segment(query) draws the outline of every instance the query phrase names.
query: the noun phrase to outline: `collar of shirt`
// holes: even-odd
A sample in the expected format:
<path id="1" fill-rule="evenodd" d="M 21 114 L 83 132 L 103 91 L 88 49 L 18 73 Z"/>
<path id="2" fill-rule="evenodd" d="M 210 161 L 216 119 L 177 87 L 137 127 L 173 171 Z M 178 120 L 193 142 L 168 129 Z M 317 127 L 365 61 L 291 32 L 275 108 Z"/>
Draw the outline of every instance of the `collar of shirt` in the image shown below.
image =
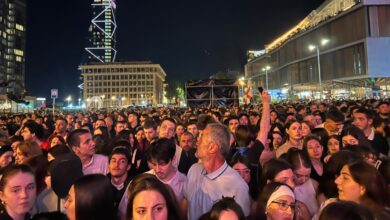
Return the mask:
<path id="1" fill-rule="evenodd" d="M 119 191 L 123 189 L 124 187 L 124 181 L 123 183 L 118 185 L 113 182 L 111 178 L 111 184 Z"/>
<path id="2" fill-rule="evenodd" d="M 205 169 L 203 169 L 202 174 L 206 176 L 208 178 L 212 180 L 216 179 L 217 178 L 225 172 L 225 171 L 228 167 L 228 165 L 226 161 L 225 161 L 223 165 L 219 168 L 218 169 L 211 173 L 207 174 Z"/>
<path id="3" fill-rule="evenodd" d="M 83 165 L 83 169 L 84 169 L 92 165 L 93 163 L 95 154 L 94 154 L 91 159 L 89 163 L 84 166 Z"/>
<path id="4" fill-rule="evenodd" d="M 368 140 L 372 141 L 374 139 L 375 133 L 374 128 L 371 128 L 371 132 L 367 137 Z"/>

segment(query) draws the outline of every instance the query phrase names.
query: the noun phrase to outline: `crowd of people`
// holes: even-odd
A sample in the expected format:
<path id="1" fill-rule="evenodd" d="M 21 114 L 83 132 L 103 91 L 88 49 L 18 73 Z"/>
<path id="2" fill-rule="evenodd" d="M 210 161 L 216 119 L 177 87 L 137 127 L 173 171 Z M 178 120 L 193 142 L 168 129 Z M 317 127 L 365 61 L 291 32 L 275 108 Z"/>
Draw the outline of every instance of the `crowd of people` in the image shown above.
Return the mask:
<path id="1" fill-rule="evenodd" d="M 390 219 L 389 195 L 390 191 L 390 165 L 389 154 L 390 132 L 390 104 L 385 100 L 364 99 L 360 100 L 333 100 L 272 103 L 268 91 L 263 91 L 260 95 L 261 103 L 246 106 L 195 108 L 143 108 L 78 112 L 57 112 L 53 115 L 42 112 L 26 114 L 5 114 L 0 117 L 0 219 L 22 220 L 31 219 L 106 220 L 111 219 L 196 220 L 295 219 L 331 220 L 336 219 Z"/>

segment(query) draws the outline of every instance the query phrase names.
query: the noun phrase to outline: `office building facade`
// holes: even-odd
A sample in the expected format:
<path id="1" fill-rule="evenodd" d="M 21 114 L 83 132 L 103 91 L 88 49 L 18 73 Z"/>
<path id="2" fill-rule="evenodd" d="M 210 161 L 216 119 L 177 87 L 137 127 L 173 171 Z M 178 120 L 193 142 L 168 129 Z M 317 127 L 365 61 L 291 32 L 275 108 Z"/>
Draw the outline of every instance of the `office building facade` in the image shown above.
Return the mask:
<path id="1" fill-rule="evenodd" d="M 144 106 L 162 104 L 163 100 L 163 84 L 165 80 L 166 74 L 160 65 L 145 61 L 147 62 L 121 62 L 102 64 L 97 63 L 89 65 L 83 65 L 79 68 L 84 81 L 83 97 L 84 101 L 88 107 L 101 108 L 118 108 L 130 106 Z"/>
<path id="2" fill-rule="evenodd" d="M 390 25 L 390 5 L 388 1 L 378 0 L 330 0 L 325 2 L 294 27 L 269 44 L 265 46 L 265 51 L 255 58 L 251 58 L 245 66 L 245 76 L 253 87 L 264 86 L 268 84 L 269 90 L 274 90 L 278 93 L 291 94 L 299 98 L 338 98 L 355 96 L 359 97 L 366 96 L 376 91 L 381 91 L 381 95 L 386 95 L 390 86 Z"/>
<path id="3" fill-rule="evenodd" d="M 0 94 L 5 94 L 7 93 L 19 95 L 23 93 L 24 87 L 25 65 L 25 53 L 26 31 L 26 0 L 1 0 L 0 3 L 0 83 L 2 83 L 0 87 Z"/>

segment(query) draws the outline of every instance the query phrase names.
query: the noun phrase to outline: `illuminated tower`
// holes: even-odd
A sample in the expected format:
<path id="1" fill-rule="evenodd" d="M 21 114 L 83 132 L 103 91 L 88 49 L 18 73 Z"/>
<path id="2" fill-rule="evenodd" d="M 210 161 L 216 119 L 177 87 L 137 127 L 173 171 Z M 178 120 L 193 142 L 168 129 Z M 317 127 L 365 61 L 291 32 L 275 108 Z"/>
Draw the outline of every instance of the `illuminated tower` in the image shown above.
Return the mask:
<path id="1" fill-rule="evenodd" d="M 100 62 L 105 63 L 110 62 L 114 62 L 117 52 L 115 48 L 115 32 L 117 27 L 115 17 L 115 11 L 116 7 L 115 0 L 95 0 L 92 4 L 93 12 L 93 16 L 89 30 L 89 34 L 90 34 L 87 47 L 85 49 L 87 52 L 87 62 Z"/>
<path id="2" fill-rule="evenodd" d="M 4 94 L 6 93 L 20 95 L 24 89 L 25 63 L 25 53 L 26 31 L 26 0 L 0 0 L 0 85 L 0 94 Z"/>

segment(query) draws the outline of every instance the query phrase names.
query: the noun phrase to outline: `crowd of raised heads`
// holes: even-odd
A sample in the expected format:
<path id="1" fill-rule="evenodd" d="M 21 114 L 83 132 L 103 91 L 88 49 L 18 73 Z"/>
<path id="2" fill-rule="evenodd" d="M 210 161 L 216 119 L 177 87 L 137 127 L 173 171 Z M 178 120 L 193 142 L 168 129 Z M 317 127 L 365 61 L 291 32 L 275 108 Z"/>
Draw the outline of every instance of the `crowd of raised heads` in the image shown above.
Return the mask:
<path id="1" fill-rule="evenodd" d="M 263 91 L 260 95 L 260 103 L 246 106 L 195 108 L 136 108 L 116 110 L 93 110 L 82 112 L 57 112 L 53 115 L 44 111 L 25 114 L 3 114 L 0 118 L 0 220 L 52 219 L 87 220 L 135 220 L 142 219 L 165 220 L 263 220 L 309 220 L 353 220 L 390 219 L 390 165 L 389 154 L 390 132 L 390 106 L 388 100 L 328 100 L 304 102 L 286 102 L 272 103 L 268 91 Z"/>

